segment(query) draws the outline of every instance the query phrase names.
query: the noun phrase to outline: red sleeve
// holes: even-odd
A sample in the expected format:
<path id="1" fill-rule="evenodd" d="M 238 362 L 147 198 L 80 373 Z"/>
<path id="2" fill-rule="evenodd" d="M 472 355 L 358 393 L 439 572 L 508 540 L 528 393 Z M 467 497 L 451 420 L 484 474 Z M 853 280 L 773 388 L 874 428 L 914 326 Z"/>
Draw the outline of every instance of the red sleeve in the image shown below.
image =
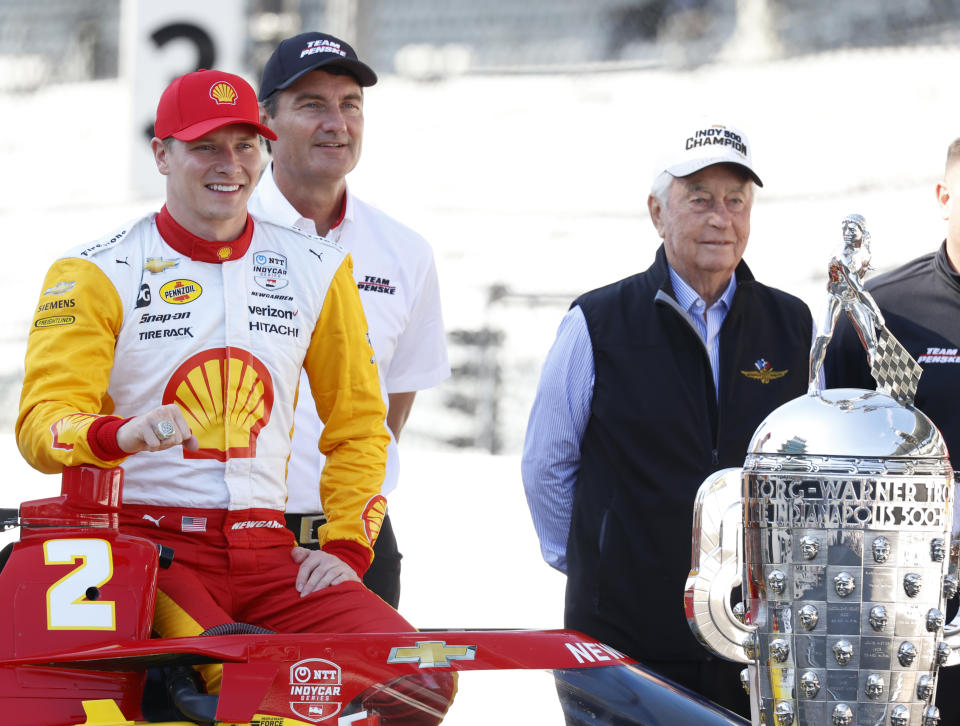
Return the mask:
<path id="1" fill-rule="evenodd" d="M 370 565 L 370 550 L 363 546 L 355 542 L 346 540 L 330 540 L 322 546 L 322 550 L 337 557 L 342 560 L 354 570 L 361 579 Z"/>
<path id="2" fill-rule="evenodd" d="M 92 453 L 99 458 L 105 460 L 121 459 L 130 455 L 122 450 L 117 443 L 117 431 L 132 418 L 121 418 L 113 416 L 102 416 L 92 423 L 87 431 L 87 440 Z"/>

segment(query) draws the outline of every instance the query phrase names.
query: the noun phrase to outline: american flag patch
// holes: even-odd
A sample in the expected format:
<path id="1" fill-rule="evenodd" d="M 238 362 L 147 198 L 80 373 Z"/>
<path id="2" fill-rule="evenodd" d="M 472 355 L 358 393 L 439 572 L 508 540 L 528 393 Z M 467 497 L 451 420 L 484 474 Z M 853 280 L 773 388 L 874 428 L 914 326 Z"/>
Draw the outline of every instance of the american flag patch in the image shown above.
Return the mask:
<path id="1" fill-rule="evenodd" d="M 181 516 L 181 532 L 205 532 L 207 520 L 206 517 Z"/>

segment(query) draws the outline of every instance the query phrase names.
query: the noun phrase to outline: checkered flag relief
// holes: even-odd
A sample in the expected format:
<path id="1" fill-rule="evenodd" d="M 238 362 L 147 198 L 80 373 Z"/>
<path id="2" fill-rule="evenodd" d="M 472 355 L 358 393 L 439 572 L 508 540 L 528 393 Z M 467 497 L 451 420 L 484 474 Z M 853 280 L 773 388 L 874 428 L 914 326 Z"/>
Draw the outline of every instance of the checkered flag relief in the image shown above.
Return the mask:
<path id="1" fill-rule="evenodd" d="M 914 400 L 919 380 L 923 369 L 888 329 L 878 326 L 876 354 L 871 364 L 871 373 L 877 385 L 877 389 L 887 394 L 904 405 L 912 405 Z"/>

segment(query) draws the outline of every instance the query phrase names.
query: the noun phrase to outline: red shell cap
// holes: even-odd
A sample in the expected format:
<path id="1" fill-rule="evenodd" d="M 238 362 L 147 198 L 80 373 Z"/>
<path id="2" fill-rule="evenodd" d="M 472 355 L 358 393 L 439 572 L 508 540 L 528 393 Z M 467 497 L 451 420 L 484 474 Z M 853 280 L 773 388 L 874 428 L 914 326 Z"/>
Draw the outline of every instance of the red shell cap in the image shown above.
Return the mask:
<path id="1" fill-rule="evenodd" d="M 201 69 L 174 79 L 162 94 L 158 106 L 154 130 L 155 136 L 161 139 L 172 137 L 185 141 L 195 140 L 216 129 L 233 124 L 246 124 L 255 127 L 259 134 L 271 140 L 276 140 L 277 136 L 272 130 L 259 122 L 259 109 L 256 94 L 251 86 L 239 76 L 221 71 Z"/>

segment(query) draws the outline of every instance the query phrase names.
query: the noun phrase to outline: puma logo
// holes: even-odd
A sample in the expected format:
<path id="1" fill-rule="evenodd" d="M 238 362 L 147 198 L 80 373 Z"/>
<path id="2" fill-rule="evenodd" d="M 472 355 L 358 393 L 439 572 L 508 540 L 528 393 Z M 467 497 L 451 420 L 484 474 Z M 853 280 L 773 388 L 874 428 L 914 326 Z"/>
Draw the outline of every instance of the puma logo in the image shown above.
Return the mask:
<path id="1" fill-rule="evenodd" d="M 161 520 L 166 516 L 162 514 L 159 518 L 155 518 L 147 514 L 142 515 L 142 519 L 147 520 L 155 524 L 159 528 L 160 524 L 160 520 Z"/>

